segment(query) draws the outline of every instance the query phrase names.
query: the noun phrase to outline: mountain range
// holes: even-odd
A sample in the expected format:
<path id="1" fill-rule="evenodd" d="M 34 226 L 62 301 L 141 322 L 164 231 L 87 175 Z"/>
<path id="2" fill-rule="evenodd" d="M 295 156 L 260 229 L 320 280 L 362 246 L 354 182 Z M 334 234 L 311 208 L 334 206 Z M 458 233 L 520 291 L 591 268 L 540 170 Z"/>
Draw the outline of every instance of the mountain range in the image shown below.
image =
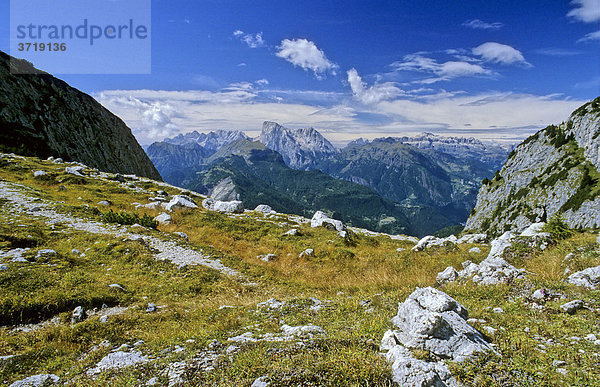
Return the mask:
<path id="1" fill-rule="evenodd" d="M 308 200 L 297 197 L 298 185 L 289 180 L 290 176 L 305 181 L 307 186 L 300 191 L 311 191 L 315 197 L 328 196 L 321 180 L 325 177 L 308 171 L 319 172 L 334 178 L 329 184 L 340 185 L 343 179 L 346 189 L 363 192 L 359 186 L 367 187 L 382 202 L 395 204 L 382 213 L 391 214 L 390 208 L 402 209 L 394 212 L 396 221 L 384 222 L 386 230 L 408 230 L 417 235 L 434 232 L 445 227 L 458 225 L 465 221 L 475 203 L 475 198 L 482 179 L 493 176 L 508 152 L 506 148 L 493 144 L 486 144 L 478 140 L 436 136 L 428 133 L 418 137 L 381 138 L 370 141 L 362 140 L 352 142 L 342 149 L 337 149 L 314 128 L 290 129 L 266 120 L 260 135 L 253 144 L 241 131 L 218 131 L 205 134 L 194 132 L 152 144 L 145 149 L 166 182 L 225 199 L 237 198 L 247 203 L 265 203 L 281 211 L 305 214 L 317 210 L 328 210 L 357 225 L 379 229 L 382 217 L 376 215 L 375 209 L 367 216 L 356 216 L 348 206 L 336 207 L 329 201 Z M 275 170 L 281 172 L 279 181 L 265 178 Z"/>

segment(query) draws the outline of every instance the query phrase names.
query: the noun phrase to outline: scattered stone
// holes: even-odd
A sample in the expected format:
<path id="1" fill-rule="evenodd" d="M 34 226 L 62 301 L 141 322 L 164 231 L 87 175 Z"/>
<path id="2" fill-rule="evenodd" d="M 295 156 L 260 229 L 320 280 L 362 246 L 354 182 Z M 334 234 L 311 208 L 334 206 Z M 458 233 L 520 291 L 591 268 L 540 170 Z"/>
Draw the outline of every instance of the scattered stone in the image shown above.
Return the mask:
<path id="1" fill-rule="evenodd" d="M 499 307 L 495 307 L 494 309 L 493 307 L 493 312 L 497 314 L 501 314 L 505 312 L 504 311 L 503 309 Z"/>
<path id="2" fill-rule="evenodd" d="M 560 306 L 561 310 L 565 311 L 564 312 L 572 315 L 576 313 L 576 312 L 584 307 L 584 302 L 581 300 L 574 300 L 572 301 L 564 304 Z"/>
<path id="3" fill-rule="evenodd" d="M 257 308 L 279 309 L 281 309 L 285 304 L 285 302 L 276 300 L 277 299 L 271 298 L 269 300 L 257 304 Z"/>
<path id="4" fill-rule="evenodd" d="M 40 249 L 35 257 L 35 259 L 42 258 L 56 257 L 57 253 L 55 250 L 51 249 Z"/>
<path id="5" fill-rule="evenodd" d="M 80 255 L 81 253 L 80 251 L 76 249 L 72 249 L 71 252 L 72 254 L 76 255 Z"/>
<path id="6" fill-rule="evenodd" d="M 0 271 L 8 270 L 8 266 L 4 264 L 0 264 Z"/>
<path id="7" fill-rule="evenodd" d="M 556 368 L 556 372 L 557 372 L 563 375 L 565 375 L 569 372 L 564 368 Z"/>
<path id="8" fill-rule="evenodd" d="M 458 239 L 456 242 L 458 244 L 462 244 L 485 243 L 487 239 L 487 235 L 485 234 L 466 234 Z"/>
<path id="9" fill-rule="evenodd" d="M 146 310 L 146 312 L 155 312 L 157 308 L 155 304 L 153 303 L 148 303 Z"/>
<path id="10" fill-rule="evenodd" d="M 447 282 L 451 282 L 456 280 L 458 277 L 458 273 L 452 266 L 448 266 L 445 270 L 437 274 L 436 280 L 439 284 L 443 284 Z"/>
<path id="11" fill-rule="evenodd" d="M 382 343 L 382 349 L 390 349 L 399 345 L 411 349 L 418 349 L 427 350 L 442 358 L 460 361 L 467 359 L 476 354 L 490 351 L 495 352 L 485 340 L 481 334 L 467 323 L 468 313 L 466 309 L 454 299 L 443 292 L 430 287 L 425 288 L 418 288 L 399 306 L 397 315 L 392 319 L 395 329 L 387 332 Z"/>
<path id="12" fill-rule="evenodd" d="M 335 230 L 339 232 L 346 231 L 346 225 L 342 222 L 338 220 L 332 219 L 323 212 L 321 211 L 316 211 L 311 220 L 311 227 L 314 228 L 323 226 L 331 230 Z"/>
<path id="13" fill-rule="evenodd" d="M 259 205 L 254 209 L 254 211 L 259 212 L 261 212 L 265 214 L 269 214 L 273 211 L 271 207 L 267 205 L 263 204 Z"/>
<path id="14" fill-rule="evenodd" d="M 305 258 L 314 257 L 315 255 L 314 250 L 312 249 L 306 249 L 299 254 L 299 258 Z"/>
<path id="15" fill-rule="evenodd" d="M 65 191 L 66 189 L 66 187 L 62 185 L 61 184 L 58 188 L 59 191 Z"/>
<path id="16" fill-rule="evenodd" d="M 438 238 L 434 236 L 429 235 L 424 237 L 418 241 L 416 245 L 410 250 L 415 251 L 423 251 L 430 248 L 435 247 L 440 247 L 446 244 L 456 244 L 457 240 L 456 236 L 452 235 L 446 238 Z"/>
<path id="17" fill-rule="evenodd" d="M 265 262 L 269 262 L 274 261 L 277 257 L 275 254 L 269 253 L 270 254 L 262 255 L 257 256 L 257 258 Z"/>
<path id="18" fill-rule="evenodd" d="M 202 206 L 208 210 L 226 213 L 244 213 L 244 208 L 242 201 L 222 201 L 216 200 L 212 198 L 207 198 L 202 202 Z"/>
<path id="19" fill-rule="evenodd" d="M 167 225 L 171 222 L 172 218 L 170 215 L 164 212 L 154 218 L 154 220 L 160 223 L 161 224 Z"/>
<path id="20" fill-rule="evenodd" d="M 291 229 L 282 234 L 282 236 L 300 236 L 301 234 L 298 229 L 294 228 L 292 229 Z"/>
<path id="21" fill-rule="evenodd" d="M 494 328 L 489 326 L 483 326 L 482 328 L 486 333 L 486 334 L 490 335 L 494 335 L 497 331 L 498 330 Z"/>
<path id="22" fill-rule="evenodd" d="M 197 208 L 198 206 L 194 203 L 192 199 L 187 196 L 183 195 L 175 195 L 167 204 L 163 204 L 165 209 L 170 212 L 180 209 L 184 209 Z"/>
<path id="23" fill-rule="evenodd" d="M 470 253 L 481 253 L 481 249 L 477 247 L 474 247 L 470 249 L 467 251 Z"/>
<path id="24" fill-rule="evenodd" d="M 112 203 L 110 201 L 106 200 L 101 200 L 103 201 L 100 201 L 96 204 L 102 206 L 107 207 L 111 206 Z"/>
<path id="25" fill-rule="evenodd" d="M 43 387 L 48 386 L 54 384 L 60 384 L 60 378 L 53 374 L 37 374 L 39 375 L 34 375 L 18 381 L 13 383 L 8 387 Z"/>
<path id="26" fill-rule="evenodd" d="M 144 205 L 140 205 L 136 206 L 136 208 L 141 207 L 151 210 L 157 210 L 161 208 L 163 204 L 163 203 L 159 201 L 155 201 Z"/>
<path id="27" fill-rule="evenodd" d="M 120 290 L 124 291 L 125 289 L 120 284 L 114 283 L 112 284 L 107 285 L 112 289 Z"/>
<path id="28" fill-rule="evenodd" d="M 322 302 L 316 298 L 314 297 L 309 297 L 309 298 L 313 303 L 314 304 L 309 307 L 310 310 L 315 312 L 320 310 L 323 306 Z"/>
<path id="29" fill-rule="evenodd" d="M 81 306 L 77 306 L 74 310 L 72 314 L 72 320 L 71 318 L 72 323 L 77 323 L 83 321 L 86 317 L 86 313 L 83 307 Z"/>
<path id="30" fill-rule="evenodd" d="M 309 325 L 297 326 L 281 325 L 281 329 L 286 336 L 311 336 L 314 334 L 324 334 L 325 332 L 321 327 L 311 324 L 307 324 Z"/>
<path id="31" fill-rule="evenodd" d="M 270 383 L 266 382 L 267 376 L 262 376 L 258 378 L 252 383 L 251 387 L 266 387 L 270 385 L 268 384 Z"/>
<path id="32" fill-rule="evenodd" d="M 594 334 L 589 334 L 583 338 L 587 339 L 586 340 L 595 342 L 597 339 L 596 335 Z"/>
<path id="33" fill-rule="evenodd" d="M 396 251 L 399 252 L 407 250 L 404 248 L 397 248 Z"/>
<path id="34" fill-rule="evenodd" d="M 257 340 L 258 339 L 254 338 L 252 332 L 246 332 L 246 333 L 236 336 L 229 338 L 228 341 L 238 342 L 239 343 L 256 342 Z"/>
<path id="35" fill-rule="evenodd" d="M 73 174 L 73 175 L 82 177 L 84 176 L 82 173 L 82 172 L 84 168 L 81 166 L 75 166 L 73 167 L 67 167 L 65 168 L 65 172 L 69 174 Z"/>
<path id="36" fill-rule="evenodd" d="M 173 234 L 178 236 L 186 240 L 188 240 L 188 237 L 186 233 L 180 232 L 173 232 Z"/>
<path id="37" fill-rule="evenodd" d="M 107 370 L 115 369 L 119 369 L 139 364 L 147 363 L 150 360 L 140 352 L 136 351 L 124 352 L 123 350 L 110 353 L 100 360 L 100 362 L 93 368 L 88 370 L 87 373 L 89 376 L 93 376 Z"/>
<path id="38" fill-rule="evenodd" d="M 550 234 L 542 231 L 543 227 L 547 224 L 543 222 L 537 222 L 539 223 L 534 223 L 532 224 L 523 231 L 520 235 L 521 236 L 531 237 L 532 236 L 537 236 L 541 235 L 546 236 L 550 236 Z"/>
<path id="39" fill-rule="evenodd" d="M 46 175 L 48 174 L 44 171 L 40 170 L 36 171 L 33 174 L 34 177 L 41 177 Z"/>
<path id="40" fill-rule="evenodd" d="M 595 267 L 591 267 L 581 271 L 574 273 L 569 276 L 567 281 L 572 284 L 590 289 L 597 289 L 600 285 L 600 265 Z"/>
<path id="41" fill-rule="evenodd" d="M 386 358 L 392 369 L 392 378 L 399 386 L 429 386 L 434 387 L 441 386 L 457 387 L 461 385 L 453 376 L 443 361 L 429 362 L 417 359 L 413 357 L 411 352 L 401 345 L 395 345 L 385 354 Z"/>

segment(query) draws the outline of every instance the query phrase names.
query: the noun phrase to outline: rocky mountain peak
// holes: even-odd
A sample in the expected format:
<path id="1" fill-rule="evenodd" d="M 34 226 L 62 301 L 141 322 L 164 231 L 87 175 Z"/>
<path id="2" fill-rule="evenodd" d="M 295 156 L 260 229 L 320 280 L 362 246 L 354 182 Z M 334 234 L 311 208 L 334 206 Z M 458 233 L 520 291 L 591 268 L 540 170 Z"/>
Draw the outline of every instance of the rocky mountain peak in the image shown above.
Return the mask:
<path id="1" fill-rule="evenodd" d="M 240 139 L 249 139 L 249 137 L 239 130 L 217 130 L 206 133 L 200 133 L 196 130 L 185 134 L 180 134 L 172 138 L 165 138 L 164 142 L 175 145 L 184 145 L 193 143 L 201 146 L 209 152 L 215 152 L 222 147 L 230 143 Z"/>
<path id="2" fill-rule="evenodd" d="M 282 126 L 275 122 L 269 121 L 264 121 L 262 131 L 258 139 L 262 143 L 268 148 L 280 153 L 288 166 L 297 169 L 305 169 L 317 162 L 319 158 L 338 153 L 333 145 L 315 129 L 311 127 L 298 129 L 290 129 Z"/>

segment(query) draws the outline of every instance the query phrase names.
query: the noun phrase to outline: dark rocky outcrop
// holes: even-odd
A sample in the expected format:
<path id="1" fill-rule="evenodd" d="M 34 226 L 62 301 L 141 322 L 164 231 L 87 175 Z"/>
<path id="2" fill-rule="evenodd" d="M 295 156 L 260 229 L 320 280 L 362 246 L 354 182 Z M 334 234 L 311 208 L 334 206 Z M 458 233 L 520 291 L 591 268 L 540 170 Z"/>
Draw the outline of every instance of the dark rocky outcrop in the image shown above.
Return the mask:
<path id="1" fill-rule="evenodd" d="M 106 172 L 134 174 L 160 180 L 159 174 L 124 122 L 105 108 L 92 97 L 70 86 L 65 82 L 39 70 L 34 69 L 31 63 L 13 58 L 0 51 L 0 151 L 44 158 L 51 156 L 62 158 L 69 161 L 77 161 Z M 26 72 L 31 74 L 13 74 Z"/>

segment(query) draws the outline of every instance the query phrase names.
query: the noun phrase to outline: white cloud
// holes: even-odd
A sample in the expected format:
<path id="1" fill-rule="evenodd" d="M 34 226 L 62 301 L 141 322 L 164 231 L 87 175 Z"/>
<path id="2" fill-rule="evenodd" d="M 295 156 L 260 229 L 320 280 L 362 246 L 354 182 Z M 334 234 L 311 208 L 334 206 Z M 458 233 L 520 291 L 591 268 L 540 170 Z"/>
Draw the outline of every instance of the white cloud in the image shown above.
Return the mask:
<path id="1" fill-rule="evenodd" d="M 359 137 L 397 136 L 425 131 L 449 135 L 474 136 L 480 138 L 511 139 L 522 138 L 549 124 L 564 121 L 572 111 L 586 102 L 555 96 L 539 96 L 526 94 L 490 93 L 471 95 L 464 93 L 448 92 L 420 95 L 403 95 L 400 99 L 384 100 L 368 105 L 363 105 L 360 111 L 344 102 L 342 97 L 325 109 L 320 102 L 289 102 L 296 93 L 320 95 L 324 92 L 306 90 L 302 91 L 289 90 L 281 93 L 279 100 L 261 100 L 259 92 L 237 91 L 226 91 L 212 92 L 200 90 L 182 91 L 138 90 L 108 90 L 95 95 L 96 99 L 126 122 L 140 143 L 146 144 L 180 133 L 186 133 L 194 130 L 207 131 L 218 129 L 238 129 L 247 131 L 250 136 L 258 135 L 263 121 L 273 120 L 292 127 L 313 126 L 334 142 L 345 141 Z M 365 123 L 364 116 L 378 118 Z"/>
<path id="2" fill-rule="evenodd" d="M 514 64 L 522 65 L 528 67 L 533 67 L 525 59 L 520 51 L 508 45 L 492 42 L 488 42 L 472 49 L 473 54 L 480 56 L 484 61 L 507 65 Z"/>
<path id="3" fill-rule="evenodd" d="M 574 0 L 570 3 L 576 7 L 568 12 L 567 16 L 577 21 L 588 23 L 592 23 L 600 20 L 600 1 L 596 0 Z"/>
<path id="4" fill-rule="evenodd" d="M 254 34 L 249 33 L 247 34 L 240 30 L 233 31 L 233 36 L 238 38 L 241 41 L 247 44 L 251 48 L 256 48 L 261 47 L 265 45 L 265 41 L 264 41 L 262 36 L 262 32 Z"/>
<path id="5" fill-rule="evenodd" d="M 453 79 L 458 77 L 475 76 L 489 76 L 494 75 L 492 71 L 481 66 L 481 65 L 464 61 L 449 61 L 440 63 L 434 59 L 423 56 L 420 54 L 412 54 L 404 57 L 402 62 L 396 62 L 391 65 L 397 70 L 412 71 L 431 73 L 437 76 L 436 78 L 430 78 L 422 80 L 417 83 L 431 84 L 440 81 Z"/>
<path id="6" fill-rule="evenodd" d="M 583 42 L 600 41 L 600 30 L 598 31 L 586 34 L 583 38 L 580 39 L 576 42 Z"/>
<path id="7" fill-rule="evenodd" d="M 402 94 L 402 90 L 395 86 L 393 83 L 389 82 L 378 84 L 368 87 L 353 67 L 352 69 L 347 71 L 348 81 L 350 85 L 354 98 L 365 104 L 371 104 L 386 100 L 392 99 Z"/>
<path id="8" fill-rule="evenodd" d="M 259 85 L 260 86 L 265 86 L 269 85 L 270 82 L 266 79 L 262 78 L 264 79 L 260 79 L 256 81 L 255 80 L 255 84 Z"/>
<path id="9" fill-rule="evenodd" d="M 335 76 L 335 71 L 338 67 L 337 65 L 328 60 L 323 51 L 318 48 L 313 42 L 306 39 L 294 39 L 296 40 L 283 39 L 278 49 L 277 56 L 284 59 L 289 62 L 306 70 L 312 70 L 317 78 L 321 77 L 321 75 L 328 71 L 332 72 Z"/>
<path id="10" fill-rule="evenodd" d="M 462 23 L 462 27 L 463 26 L 474 29 L 491 30 L 497 30 L 503 27 L 504 26 L 502 23 L 498 22 L 489 23 L 478 19 L 471 19 L 473 20 L 468 20 Z"/>

